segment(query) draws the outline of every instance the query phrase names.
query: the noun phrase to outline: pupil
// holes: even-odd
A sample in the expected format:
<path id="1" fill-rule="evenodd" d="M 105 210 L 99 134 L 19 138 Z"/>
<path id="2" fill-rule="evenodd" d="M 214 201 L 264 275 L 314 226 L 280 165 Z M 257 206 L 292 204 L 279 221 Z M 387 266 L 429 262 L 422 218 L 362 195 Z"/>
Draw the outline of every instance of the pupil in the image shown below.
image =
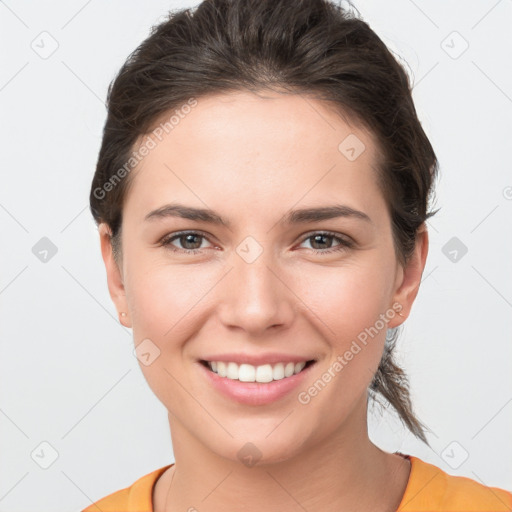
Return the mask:
<path id="1" fill-rule="evenodd" d="M 187 234 L 189 235 L 185 235 L 182 237 L 182 241 L 185 240 L 185 245 L 187 249 L 194 249 L 198 247 L 187 247 L 187 244 L 190 243 L 194 244 L 193 239 L 198 238 L 198 236 L 193 234 Z M 196 243 L 197 245 L 197 240 Z"/>
<path id="2" fill-rule="evenodd" d="M 323 239 L 328 238 L 328 235 L 316 235 L 312 238 L 314 238 L 314 243 L 317 243 L 319 239 Z M 320 248 L 324 248 L 326 247 L 322 247 Z M 324 244 L 325 246 L 325 243 Z"/>

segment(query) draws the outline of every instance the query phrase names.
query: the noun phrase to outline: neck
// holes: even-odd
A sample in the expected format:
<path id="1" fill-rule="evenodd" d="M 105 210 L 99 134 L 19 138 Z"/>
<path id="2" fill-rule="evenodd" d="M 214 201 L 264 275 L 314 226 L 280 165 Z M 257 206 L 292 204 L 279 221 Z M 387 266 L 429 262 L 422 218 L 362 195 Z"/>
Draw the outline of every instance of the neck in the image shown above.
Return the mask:
<path id="1" fill-rule="evenodd" d="M 368 439 L 366 420 L 366 401 L 354 413 L 352 419 L 343 428 L 320 440 L 300 449 L 296 455 L 277 462 L 265 463 L 262 458 L 257 464 L 251 467 L 246 466 L 237 459 L 233 460 L 220 456 L 209 449 L 195 437 L 176 418 L 169 415 L 169 419 L 176 463 L 158 483 L 154 493 L 155 512 L 173 512 L 179 510 L 195 510 L 214 511 L 239 509 L 245 512 L 289 510 L 299 506 L 310 512 L 318 511 L 357 510 L 362 512 L 377 510 L 395 512 L 405 491 L 410 471 L 410 462 L 399 455 L 384 452 Z"/>

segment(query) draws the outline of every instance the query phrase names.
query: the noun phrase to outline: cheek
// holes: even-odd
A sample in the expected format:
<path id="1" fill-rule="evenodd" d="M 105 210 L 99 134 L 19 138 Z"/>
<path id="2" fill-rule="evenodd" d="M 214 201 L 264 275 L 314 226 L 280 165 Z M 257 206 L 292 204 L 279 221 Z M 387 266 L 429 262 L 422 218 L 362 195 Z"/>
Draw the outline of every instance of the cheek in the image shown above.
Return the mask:
<path id="1" fill-rule="evenodd" d="M 139 258 L 137 264 L 127 265 L 127 274 L 126 291 L 129 302 L 132 319 L 133 338 L 136 345 L 147 339 L 154 343 L 160 352 L 160 356 L 152 365 L 141 369 L 155 392 L 162 382 L 168 388 L 174 388 L 176 384 L 167 372 L 171 373 L 182 382 L 188 378 L 189 362 L 197 357 L 196 344 L 192 342 L 210 319 L 214 317 L 219 297 L 219 284 L 227 270 L 222 267 L 206 264 L 172 264 L 160 258 L 149 259 Z"/>
<path id="2" fill-rule="evenodd" d="M 389 309 L 394 275 L 393 270 L 394 260 L 381 252 L 372 250 L 353 258 L 349 258 L 338 266 L 315 265 L 310 263 L 305 266 L 282 268 L 281 277 L 290 289 L 287 299 L 307 316 L 308 308 L 317 315 L 317 321 L 332 329 L 331 335 L 345 339 L 358 334 L 361 330 L 374 324 L 379 314 Z M 126 270 L 126 290 L 131 312 L 135 341 L 149 337 L 158 340 L 183 339 L 188 326 L 198 322 L 198 316 L 212 309 L 211 300 L 223 300 L 214 289 L 224 277 L 225 269 L 206 264 L 192 264 L 172 265 L 158 261 L 144 262 L 142 257 L 132 259 Z M 219 287 L 227 292 L 237 289 L 235 282 L 232 286 L 225 282 Z M 230 280 L 232 276 L 225 276 L 226 281 Z"/>
<path id="3" fill-rule="evenodd" d="M 201 300 L 207 293 L 210 287 L 208 277 L 196 267 L 188 266 L 182 269 L 175 267 L 152 265 L 148 270 L 139 272 L 135 271 L 129 274 L 130 278 L 126 287 L 132 314 L 134 335 L 146 337 L 152 337 L 159 341 L 167 340 L 174 337 L 186 327 L 194 313 L 194 308 L 198 308 Z"/>
<path id="4" fill-rule="evenodd" d="M 389 321 L 397 314 L 392 307 L 393 260 L 372 255 L 368 260 L 337 268 L 320 268 L 300 280 L 300 291 L 298 295 L 303 294 L 305 303 L 316 313 L 315 327 L 329 344 L 330 357 L 326 364 L 337 377 L 336 381 L 347 391 L 359 392 L 370 382 L 379 364 L 382 354 Z M 335 361 L 339 362 L 343 367 L 332 368 Z"/>
<path id="5" fill-rule="evenodd" d="M 141 347 L 148 347 L 149 354 L 159 354 L 146 365 L 139 355 L 139 364 L 142 372 L 151 389 L 167 409 L 179 411 L 186 405 L 192 407 L 182 389 L 180 383 L 188 389 L 190 385 L 186 382 L 187 376 L 183 362 L 184 351 L 188 348 L 187 341 L 194 333 L 198 320 L 197 315 L 201 310 L 201 299 L 208 291 L 207 282 L 199 275 L 189 266 L 181 271 L 177 268 L 153 263 L 146 266 L 140 266 L 127 273 L 128 278 L 125 285 L 131 313 L 134 343 L 136 347 L 140 344 L 140 352 L 147 352 Z"/>
<path id="6" fill-rule="evenodd" d="M 312 268 L 309 272 L 305 272 L 295 280 L 294 290 L 307 306 L 312 308 L 326 327 L 330 327 L 332 336 L 340 340 L 355 336 L 362 330 L 373 325 L 382 313 L 390 309 L 392 300 L 394 276 L 392 259 L 368 253 L 365 258 L 355 259 L 339 267 L 324 267 Z"/>

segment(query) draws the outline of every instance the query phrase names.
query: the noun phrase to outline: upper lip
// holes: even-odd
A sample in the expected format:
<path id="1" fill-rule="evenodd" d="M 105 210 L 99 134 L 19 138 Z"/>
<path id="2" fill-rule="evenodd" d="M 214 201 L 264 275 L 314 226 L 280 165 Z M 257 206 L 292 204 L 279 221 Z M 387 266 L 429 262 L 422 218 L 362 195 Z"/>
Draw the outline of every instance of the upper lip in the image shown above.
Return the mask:
<path id="1" fill-rule="evenodd" d="M 295 363 L 311 361 L 315 359 L 312 357 L 305 357 L 294 354 L 276 353 L 267 353 L 255 355 L 236 353 L 225 353 L 216 355 L 206 356 L 200 359 L 206 361 L 213 361 L 234 362 L 238 364 L 249 364 L 256 366 L 266 364 L 286 363 L 291 362 Z"/>

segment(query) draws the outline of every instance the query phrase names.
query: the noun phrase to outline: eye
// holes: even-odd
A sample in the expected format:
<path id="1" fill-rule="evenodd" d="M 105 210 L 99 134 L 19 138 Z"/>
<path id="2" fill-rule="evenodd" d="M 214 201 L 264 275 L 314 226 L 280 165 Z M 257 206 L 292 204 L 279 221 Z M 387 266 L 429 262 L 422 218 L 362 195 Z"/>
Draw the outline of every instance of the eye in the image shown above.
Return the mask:
<path id="1" fill-rule="evenodd" d="M 336 233 L 328 232 L 318 232 L 311 234 L 304 239 L 302 243 L 312 239 L 310 243 L 312 249 L 315 253 L 323 255 L 335 252 L 340 252 L 353 247 L 354 243 L 350 240 L 346 238 L 338 236 Z M 338 241 L 338 245 L 332 246 L 332 240 Z M 320 246 L 320 248 L 314 247 L 316 246 Z"/>
<path id="2" fill-rule="evenodd" d="M 191 231 L 186 232 L 180 232 L 163 238 L 160 243 L 163 246 L 168 248 L 173 251 L 189 254 L 195 254 L 201 252 L 202 240 L 206 240 L 206 236 L 199 232 Z M 184 248 L 177 248 L 173 243 L 176 239 Z"/>
<path id="3" fill-rule="evenodd" d="M 194 231 L 188 231 L 171 234 L 165 237 L 160 241 L 160 245 L 165 247 L 175 252 L 187 254 L 196 254 L 202 252 L 202 241 L 207 240 L 206 236 L 200 232 Z M 311 240 L 310 244 L 312 249 L 315 253 L 323 255 L 331 253 L 343 251 L 353 247 L 354 243 L 350 240 L 332 232 L 316 232 L 303 239 L 302 243 Z M 182 247 L 177 247 L 173 244 L 176 240 Z M 339 242 L 332 248 L 332 240 Z"/>

